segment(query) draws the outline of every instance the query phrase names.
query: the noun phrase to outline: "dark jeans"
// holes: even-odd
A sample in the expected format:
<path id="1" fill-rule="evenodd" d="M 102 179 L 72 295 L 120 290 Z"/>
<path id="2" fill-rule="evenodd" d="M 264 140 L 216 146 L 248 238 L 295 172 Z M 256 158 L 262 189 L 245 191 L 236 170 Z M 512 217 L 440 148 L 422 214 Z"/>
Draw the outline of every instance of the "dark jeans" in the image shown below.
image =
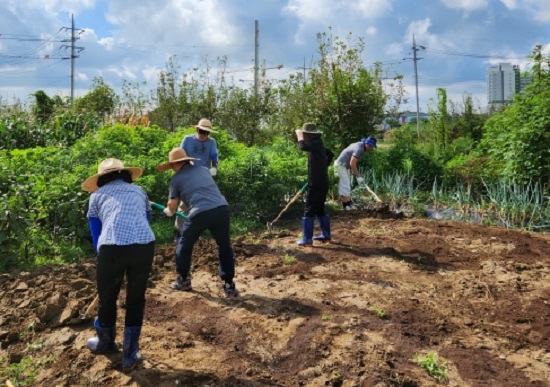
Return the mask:
<path id="1" fill-rule="evenodd" d="M 309 187 L 305 194 L 305 200 L 304 217 L 308 217 L 312 218 L 317 217 L 321 217 L 325 215 L 325 206 L 326 198 L 328 191 L 328 186 L 324 186 L 320 186 L 314 187 Z"/>
<path id="2" fill-rule="evenodd" d="M 117 316 L 117 300 L 125 273 L 127 278 L 126 291 L 126 305 L 125 326 L 142 326 L 145 304 L 145 295 L 147 284 L 153 261 L 155 242 L 147 244 L 117 245 L 101 245 L 97 262 L 97 286 L 99 297 L 98 322 L 101 327 L 111 327 L 115 325 Z"/>
<path id="3" fill-rule="evenodd" d="M 183 231 L 176 248 L 176 270 L 184 279 L 188 276 L 191 266 L 193 248 L 195 243 L 204 231 L 208 229 L 217 243 L 218 248 L 219 274 L 222 280 L 226 282 L 232 282 L 234 275 L 234 257 L 230 239 L 230 221 L 229 206 L 221 206 L 216 208 L 198 213 L 191 218 L 185 221 L 183 225 Z"/>

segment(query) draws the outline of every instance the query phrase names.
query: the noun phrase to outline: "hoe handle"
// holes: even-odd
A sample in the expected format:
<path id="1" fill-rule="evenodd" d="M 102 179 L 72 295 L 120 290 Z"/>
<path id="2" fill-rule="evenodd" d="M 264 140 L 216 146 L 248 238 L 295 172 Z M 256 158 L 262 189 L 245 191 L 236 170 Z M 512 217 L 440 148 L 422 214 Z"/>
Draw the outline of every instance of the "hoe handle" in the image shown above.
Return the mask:
<path id="1" fill-rule="evenodd" d="M 156 209 L 163 211 L 166 207 L 160 204 L 154 202 L 150 202 L 151 206 Z M 177 212 L 173 213 L 177 216 L 186 220 L 190 218 L 186 215 L 180 212 L 175 211 Z"/>
<path id="2" fill-rule="evenodd" d="M 271 222 L 270 224 L 272 224 L 276 222 L 288 209 L 299 197 L 302 194 L 306 191 L 308 187 L 308 183 L 305 183 L 304 185 L 296 194 L 287 204 L 284 209 L 280 212 L 276 219 Z"/>

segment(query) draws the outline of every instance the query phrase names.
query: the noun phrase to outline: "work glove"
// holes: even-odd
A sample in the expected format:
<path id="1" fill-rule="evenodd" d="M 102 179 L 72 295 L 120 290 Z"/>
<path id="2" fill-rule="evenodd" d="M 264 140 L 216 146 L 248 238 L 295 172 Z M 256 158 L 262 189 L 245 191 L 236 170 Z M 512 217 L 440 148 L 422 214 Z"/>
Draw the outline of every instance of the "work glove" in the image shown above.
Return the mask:
<path id="1" fill-rule="evenodd" d="M 167 206 L 166 208 L 164 208 L 163 212 L 167 215 L 165 216 L 172 217 L 174 214 L 174 212 L 171 212 Z"/>
<path id="2" fill-rule="evenodd" d="M 362 185 L 364 182 L 364 178 L 362 177 L 358 177 L 357 180 L 358 185 Z"/>
<path id="3" fill-rule="evenodd" d="M 210 172 L 211 176 L 216 176 L 217 172 L 217 168 L 213 167 L 211 169 L 210 167 Z"/>

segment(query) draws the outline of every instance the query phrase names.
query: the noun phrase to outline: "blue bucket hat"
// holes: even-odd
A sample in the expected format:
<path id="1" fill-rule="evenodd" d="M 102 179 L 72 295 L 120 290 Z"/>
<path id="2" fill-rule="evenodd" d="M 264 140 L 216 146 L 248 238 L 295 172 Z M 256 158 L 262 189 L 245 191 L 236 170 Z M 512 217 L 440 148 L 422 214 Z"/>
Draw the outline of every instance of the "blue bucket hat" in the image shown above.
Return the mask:
<path id="1" fill-rule="evenodd" d="M 377 141 L 376 139 L 372 137 L 367 137 L 369 138 L 362 138 L 361 141 L 362 142 L 372 147 L 373 148 L 377 148 Z"/>

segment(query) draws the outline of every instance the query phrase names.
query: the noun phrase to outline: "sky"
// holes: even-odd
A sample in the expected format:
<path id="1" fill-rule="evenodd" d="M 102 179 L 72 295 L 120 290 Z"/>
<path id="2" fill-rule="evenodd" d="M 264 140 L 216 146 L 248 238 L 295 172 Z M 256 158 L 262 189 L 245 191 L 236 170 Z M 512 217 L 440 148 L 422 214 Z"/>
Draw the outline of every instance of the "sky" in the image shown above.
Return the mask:
<path id="1" fill-rule="evenodd" d="M 157 86 L 159 73 L 165 69 L 169 57 L 175 57 L 182 73 L 208 62 L 215 68 L 219 56 L 227 59 L 226 72 L 236 84 L 251 87 L 254 78 L 255 38 L 255 21 L 259 28 L 259 61 L 266 69 L 266 78 L 275 80 L 287 78 L 290 74 L 304 71 L 319 59 L 317 33 L 330 32 L 343 40 L 351 33 L 354 38 L 363 38 L 365 45 L 362 58 L 367 68 L 380 61 L 383 65 L 384 77 L 402 75 L 407 101 L 400 109 L 416 111 L 416 83 L 417 79 L 420 111 L 427 112 L 429 105 L 437 101 L 437 88 L 445 88 L 449 100 L 460 106 L 465 96 L 470 95 L 479 110 L 486 110 L 486 71 L 489 65 L 504 63 L 519 65 L 521 70 L 530 70 L 527 57 L 536 45 L 542 45 L 546 53 L 550 52 L 550 0 L 155 0 L 0 0 L 0 102 L 29 101 L 29 95 L 39 90 L 64 97 L 71 95 L 71 17 L 75 18 L 77 57 L 74 61 L 74 97 L 84 96 L 92 87 L 92 79 L 100 77 L 120 95 L 124 83 L 143 85 L 143 90 L 152 90 Z M 413 35 L 417 45 L 417 78 L 414 71 Z"/>

